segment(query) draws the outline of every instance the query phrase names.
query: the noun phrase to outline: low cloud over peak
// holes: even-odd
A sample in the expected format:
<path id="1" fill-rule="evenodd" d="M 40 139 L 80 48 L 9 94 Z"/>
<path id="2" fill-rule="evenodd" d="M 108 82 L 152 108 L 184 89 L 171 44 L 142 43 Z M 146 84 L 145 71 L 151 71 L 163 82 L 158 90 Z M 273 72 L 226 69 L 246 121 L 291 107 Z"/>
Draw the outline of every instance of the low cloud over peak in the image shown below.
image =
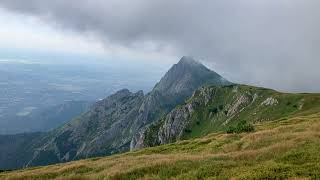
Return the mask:
<path id="1" fill-rule="evenodd" d="M 141 0 L 132 1 L 128 0 L 117 1 L 113 0 L 57 0 L 53 1 L 45 0 L 30 0 L 26 1 L 14 0 L 1 0 L 0 7 L 15 12 L 34 16 L 59 28 L 71 30 L 76 32 L 93 34 L 107 45 L 111 44 L 141 51 L 162 53 L 166 55 L 170 54 L 178 58 L 182 55 L 191 55 L 203 59 L 206 64 L 215 64 L 215 70 L 222 72 L 229 80 L 244 83 L 248 83 L 291 91 L 320 91 L 320 59 L 320 10 L 320 1 L 316 0 L 303 1 L 299 0 L 241 0 L 237 1 L 225 0 L 213 0 L 192 1 L 178 0 L 174 1 L 166 0 L 159 1 Z"/>

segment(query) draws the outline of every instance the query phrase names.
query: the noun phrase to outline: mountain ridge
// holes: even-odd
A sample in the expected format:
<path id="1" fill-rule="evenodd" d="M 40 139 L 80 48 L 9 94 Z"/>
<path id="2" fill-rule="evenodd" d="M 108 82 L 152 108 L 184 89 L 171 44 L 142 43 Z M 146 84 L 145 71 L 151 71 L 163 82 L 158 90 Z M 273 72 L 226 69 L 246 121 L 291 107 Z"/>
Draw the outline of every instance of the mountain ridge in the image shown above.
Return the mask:
<path id="1" fill-rule="evenodd" d="M 204 136 L 210 133 L 225 131 L 244 121 L 247 123 L 260 123 L 266 121 L 270 121 L 281 118 L 285 118 L 305 110 L 305 106 L 311 106 L 310 103 L 315 103 L 319 105 L 319 96 L 315 101 L 312 94 L 295 94 L 281 93 L 270 89 L 254 87 L 251 86 L 234 84 L 226 86 L 211 86 L 203 87 L 195 91 L 190 99 L 175 108 L 161 120 L 152 124 L 139 133 L 139 136 L 136 137 L 137 144 L 131 147 L 132 150 L 172 143 L 177 141 Z"/>
<path id="2" fill-rule="evenodd" d="M 152 91 L 145 95 L 140 91 L 133 93 L 127 89 L 123 89 L 108 97 L 103 100 L 96 103 L 85 113 L 62 126 L 53 130 L 38 138 L 35 144 L 28 144 L 28 154 L 34 154 L 30 158 L 28 162 L 23 162 L 24 166 L 31 166 L 51 164 L 91 157 L 107 155 L 122 152 L 129 151 L 131 146 L 135 144 L 134 137 L 143 129 L 148 125 L 161 119 L 177 105 L 182 103 L 192 95 L 193 91 L 202 86 L 210 84 L 215 85 L 225 85 L 230 83 L 213 71 L 210 70 L 200 63 L 189 57 L 183 57 L 177 64 L 173 65 L 160 81 L 155 86 Z M 5 167 L 6 158 L 0 159 L 4 164 L 0 164 L 0 168 Z"/>
<path id="3" fill-rule="evenodd" d="M 29 179 L 145 179 L 209 179 L 214 178 L 231 179 L 317 179 L 320 175 L 319 157 L 320 133 L 320 94 L 305 93 L 301 94 L 283 93 L 269 89 L 243 85 L 230 85 L 228 86 L 215 86 L 203 87 L 194 92 L 193 96 L 183 104 L 176 107 L 164 120 L 169 124 L 173 122 L 187 122 L 187 131 L 175 129 L 177 133 L 184 132 L 183 136 L 163 136 L 168 138 L 165 143 L 159 146 L 146 148 L 126 153 L 105 157 L 99 157 L 42 167 L 30 168 L 24 170 L 5 172 L 0 173 L 0 178 Z M 229 119 L 224 117 L 235 117 L 227 123 L 231 127 L 240 123 L 244 119 L 253 124 L 253 131 L 230 131 L 222 125 Z M 178 115 L 182 110 L 187 110 L 189 105 L 193 106 L 191 115 L 182 116 Z M 221 124 L 220 129 L 210 129 L 219 127 L 209 123 Z"/>

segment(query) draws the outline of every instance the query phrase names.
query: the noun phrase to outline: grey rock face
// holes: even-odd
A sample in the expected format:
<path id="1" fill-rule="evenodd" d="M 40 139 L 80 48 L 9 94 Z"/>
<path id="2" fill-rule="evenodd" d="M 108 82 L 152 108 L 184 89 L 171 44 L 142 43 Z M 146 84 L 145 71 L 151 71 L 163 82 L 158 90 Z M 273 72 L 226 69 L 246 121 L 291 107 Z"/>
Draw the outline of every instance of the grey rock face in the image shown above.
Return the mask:
<path id="1" fill-rule="evenodd" d="M 191 98 L 189 98 L 193 100 L 186 104 L 177 108 L 176 108 L 169 113 L 168 114 L 163 121 L 158 122 L 155 126 L 156 129 L 152 129 L 152 126 L 144 129 L 134 138 L 135 144 L 133 142 L 131 145 L 131 150 L 140 149 L 146 147 L 170 143 L 174 142 L 180 139 L 183 134 L 184 130 L 188 124 L 194 110 L 201 106 L 206 105 L 210 101 L 212 101 L 215 93 L 213 89 L 207 87 L 203 87 L 196 91 L 195 91 Z"/>
<path id="2" fill-rule="evenodd" d="M 236 100 L 234 104 L 230 106 L 229 110 L 228 111 L 227 116 L 232 116 L 239 111 L 239 110 L 243 104 L 246 104 L 251 100 L 247 97 L 249 96 L 244 95 L 240 95 L 237 99 L 236 97 Z"/>
<path id="3" fill-rule="evenodd" d="M 272 97 L 267 98 L 265 101 L 264 100 L 261 104 L 261 105 L 270 106 L 277 105 L 279 103 L 277 99 Z"/>
<path id="4" fill-rule="evenodd" d="M 163 124 L 160 128 L 158 134 L 159 143 L 161 144 L 165 144 L 173 142 L 179 139 L 182 135 L 183 130 L 188 122 L 189 119 L 193 111 L 192 110 L 193 108 L 191 104 L 188 105 L 181 108 L 179 108 L 169 113 L 166 118 Z"/>

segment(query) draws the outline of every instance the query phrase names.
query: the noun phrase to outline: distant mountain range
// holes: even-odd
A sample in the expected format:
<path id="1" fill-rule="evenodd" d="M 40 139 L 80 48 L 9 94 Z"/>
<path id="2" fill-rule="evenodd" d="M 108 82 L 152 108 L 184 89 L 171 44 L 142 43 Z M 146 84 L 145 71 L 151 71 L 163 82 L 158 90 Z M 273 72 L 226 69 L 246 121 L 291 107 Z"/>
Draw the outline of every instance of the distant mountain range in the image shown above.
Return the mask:
<path id="1" fill-rule="evenodd" d="M 315 103 L 319 105 L 318 95 L 302 94 L 286 94 L 263 88 L 259 88 L 243 85 L 233 84 L 195 60 L 191 57 L 182 57 L 180 61 L 171 68 L 149 93 L 145 94 L 141 91 L 133 93 L 126 89 L 121 90 L 110 96 L 94 104 L 83 114 L 74 118 L 63 125 L 46 133 L 37 133 L 7 136 L 0 136 L 0 169 L 10 169 L 51 164 L 92 157 L 110 155 L 117 153 L 170 143 L 180 140 L 201 137 L 213 132 L 228 131 L 238 131 L 237 126 L 241 123 L 250 130 L 250 124 L 273 120 L 303 112 L 314 112 Z"/>

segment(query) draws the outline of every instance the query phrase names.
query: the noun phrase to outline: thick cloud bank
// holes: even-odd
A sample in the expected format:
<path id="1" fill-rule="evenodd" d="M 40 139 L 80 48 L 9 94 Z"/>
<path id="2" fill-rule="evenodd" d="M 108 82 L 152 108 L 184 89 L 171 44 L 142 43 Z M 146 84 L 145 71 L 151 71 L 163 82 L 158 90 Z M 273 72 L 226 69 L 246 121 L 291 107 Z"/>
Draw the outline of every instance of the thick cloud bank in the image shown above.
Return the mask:
<path id="1" fill-rule="evenodd" d="M 316 0 L 198 0 L 84 0 L 30 0 L 26 1 L 16 0 L 0 0 L 0 6 L 14 12 L 33 15 L 55 26 L 82 33 L 94 34 L 106 44 L 114 44 L 134 49 L 149 51 L 157 51 L 165 53 L 172 53 L 176 56 L 191 55 L 204 59 L 208 64 L 212 63 L 218 71 L 222 71 L 226 77 L 233 81 L 266 86 L 283 90 L 298 91 L 320 91 L 320 1 Z"/>

